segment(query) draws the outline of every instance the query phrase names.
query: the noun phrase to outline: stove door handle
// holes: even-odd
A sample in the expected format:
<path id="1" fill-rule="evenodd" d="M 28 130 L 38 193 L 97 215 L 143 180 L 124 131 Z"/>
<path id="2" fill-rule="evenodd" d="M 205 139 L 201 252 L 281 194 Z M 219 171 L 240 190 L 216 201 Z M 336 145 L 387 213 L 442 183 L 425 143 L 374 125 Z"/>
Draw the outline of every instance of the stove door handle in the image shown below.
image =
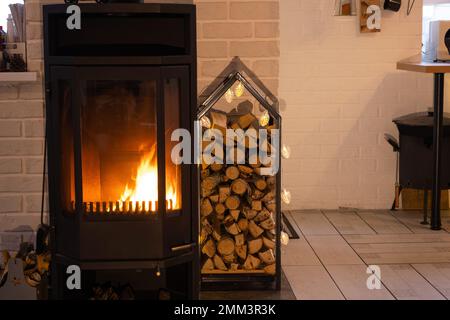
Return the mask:
<path id="1" fill-rule="evenodd" d="M 173 252 L 175 252 L 189 249 L 196 246 L 196 243 L 191 243 L 189 244 L 188 244 L 172 247 L 171 250 Z"/>

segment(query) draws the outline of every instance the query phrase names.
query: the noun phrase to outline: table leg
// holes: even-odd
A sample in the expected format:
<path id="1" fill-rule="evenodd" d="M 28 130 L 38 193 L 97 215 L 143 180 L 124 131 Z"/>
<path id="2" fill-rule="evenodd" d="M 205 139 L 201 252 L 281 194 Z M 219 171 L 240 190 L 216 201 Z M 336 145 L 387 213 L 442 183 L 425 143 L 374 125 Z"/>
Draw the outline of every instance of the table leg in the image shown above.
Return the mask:
<path id="1" fill-rule="evenodd" d="M 438 73 L 434 75 L 434 127 L 433 150 L 434 163 L 433 164 L 433 174 L 432 199 L 431 230 L 441 230 L 440 204 L 441 200 L 441 181 L 440 177 L 442 164 L 441 161 L 443 129 L 443 110 L 444 88 L 444 73 Z"/>

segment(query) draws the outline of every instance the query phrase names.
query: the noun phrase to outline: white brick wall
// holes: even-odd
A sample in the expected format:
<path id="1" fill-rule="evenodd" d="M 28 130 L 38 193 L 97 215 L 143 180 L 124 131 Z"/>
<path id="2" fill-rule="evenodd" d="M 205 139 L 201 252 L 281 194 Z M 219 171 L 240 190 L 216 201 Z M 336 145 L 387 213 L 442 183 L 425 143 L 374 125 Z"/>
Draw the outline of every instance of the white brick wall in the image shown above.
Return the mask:
<path id="1" fill-rule="evenodd" d="M 247 66 L 251 68 L 272 92 L 278 93 L 279 57 L 280 53 L 279 42 L 279 4 L 280 0 L 267 0 L 263 1 L 253 0 L 196 0 L 197 10 L 198 67 L 199 93 L 216 78 L 235 56 L 239 56 Z"/>
<path id="2" fill-rule="evenodd" d="M 412 17 L 406 17 L 405 8 L 399 13 L 383 12 L 382 32 L 377 34 L 359 34 L 357 17 L 333 17 L 334 0 L 285 0 L 281 1 L 233 0 L 197 0 L 198 10 L 199 91 L 215 78 L 234 55 L 239 55 L 274 92 L 279 91 L 284 119 L 284 139 L 293 149 L 292 159 L 284 162 L 284 185 L 292 191 L 293 201 L 290 208 L 335 208 L 339 206 L 354 206 L 366 208 L 386 208 L 391 201 L 394 173 L 394 155 L 382 139 L 385 132 L 397 133 L 391 121 L 393 117 L 418 110 L 432 103 L 432 82 L 429 76 L 396 71 L 395 64 L 398 60 L 416 54 L 420 49 L 421 25 L 421 1 L 417 1 Z M 29 69 L 39 72 L 39 80 L 36 84 L 18 85 L 0 85 L 0 231 L 27 222 L 36 226 L 38 219 L 43 140 L 42 49 L 42 23 L 39 11 L 41 3 L 62 3 L 62 0 L 26 0 L 27 11 Z"/>
<path id="3" fill-rule="evenodd" d="M 290 145 L 293 151 L 292 159 L 284 162 L 283 183 L 293 194 L 292 208 L 336 208 L 342 206 L 366 208 L 388 208 L 392 202 L 395 170 L 395 159 L 392 150 L 384 141 L 383 136 L 385 132 L 397 135 L 397 131 L 392 122 L 392 118 L 403 114 L 422 110 L 432 104 L 432 82 L 430 76 L 396 71 L 396 61 L 420 53 L 421 35 L 422 1 L 417 1 L 411 16 L 407 17 L 405 4 L 399 13 L 383 11 L 382 32 L 375 34 L 359 34 L 358 17 L 333 17 L 334 0 L 282 0 L 280 4 L 281 56 L 280 65 L 280 96 L 282 103 L 285 142 Z"/>
<path id="4" fill-rule="evenodd" d="M 44 113 L 42 75 L 43 70 L 42 29 L 42 4 L 63 3 L 63 0 L 25 0 L 27 16 L 27 36 L 28 66 L 29 70 L 38 72 L 38 82 L 30 84 L 0 84 L 0 232 L 10 229 L 22 224 L 28 224 L 36 228 L 39 222 L 44 126 Z M 221 0 L 152 0 L 144 2 L 175 3 L 196 3 L 198 19 L 199 85 L 199 92 L 216 77 L 235 55 L 243 56 L 248 65 L 253 68 L 275 93 L 278 88 L 279 30 L 278 19 L 279 15 L 278 0 L 251 1 Z"/>

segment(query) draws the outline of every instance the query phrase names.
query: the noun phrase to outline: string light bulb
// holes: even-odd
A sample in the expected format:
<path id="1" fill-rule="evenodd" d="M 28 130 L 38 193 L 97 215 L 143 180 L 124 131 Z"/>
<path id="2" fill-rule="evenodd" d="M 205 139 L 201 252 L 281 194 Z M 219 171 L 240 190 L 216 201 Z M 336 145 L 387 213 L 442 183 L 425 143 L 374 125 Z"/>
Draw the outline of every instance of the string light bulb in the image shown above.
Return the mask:
<path id="1" fill-rule="evenodd" d="M 211 123 L 210 119 L 206 116 L 203 116 L 200 120 L 201 126 L 205 128 L 210 129 L 211 127 Z"/>
<path id="2" fill-rule="evenodd" d="M 289 159 L 291 155 L 291 148 L 288 146 L 287 145 L 283 145 L 281 150 L 281 154 L 284 159 Z"/>
<path id="3" fill-rule="evenodd" d="M 244 94 L 244 89 L 245 91 L 244 85 L 240 82 L 239 82 L 236 87 L 235 90 L 235 96 L 239 98 L 240 97 Z"/>
<path id="4" fill-rule="evenodd" d="M 225 99 L 227 102 L 227 103 L 231 104 L 233 102 L 234 98 L 234 94 L 232 90 L 230 89 L 232 88 L 228 89 L 226 93 L 225 94 Z"/>
<path id="5" fill-rule="evenodd" d="M 260 116 L 259 121 L 260 125 L 263 127 L 267 126 L 269 124 L 270 120 L 270 116 L 268 111 L 266 109 L 263 114 Z"/>
<path id="6" fill-rule="evenodd" d="M 286 189 L 283 189 L 281 193 L 281 198 L 285 204 L 289 205 L 291 202 L 291 192 Z"/>
<path id="7" fill-rule="evenodd" d="M 289 236 L 285 231 L 281 231 L 280 238 L 282 246 L 283 245 L 287 246 L 289 242 Z"/>

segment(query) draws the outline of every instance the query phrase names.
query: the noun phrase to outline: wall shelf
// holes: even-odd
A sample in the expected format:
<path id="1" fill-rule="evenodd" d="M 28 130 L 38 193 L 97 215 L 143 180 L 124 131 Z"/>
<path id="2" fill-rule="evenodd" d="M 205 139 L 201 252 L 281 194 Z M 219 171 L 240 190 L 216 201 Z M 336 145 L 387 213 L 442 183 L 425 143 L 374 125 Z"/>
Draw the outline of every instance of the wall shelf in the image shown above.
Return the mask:
<path id="1" fill-rule="evenodd" d="M 33 82 L 37 80 L 37 72 L 0 72 L 0 83 L 9 82 Z"/>

